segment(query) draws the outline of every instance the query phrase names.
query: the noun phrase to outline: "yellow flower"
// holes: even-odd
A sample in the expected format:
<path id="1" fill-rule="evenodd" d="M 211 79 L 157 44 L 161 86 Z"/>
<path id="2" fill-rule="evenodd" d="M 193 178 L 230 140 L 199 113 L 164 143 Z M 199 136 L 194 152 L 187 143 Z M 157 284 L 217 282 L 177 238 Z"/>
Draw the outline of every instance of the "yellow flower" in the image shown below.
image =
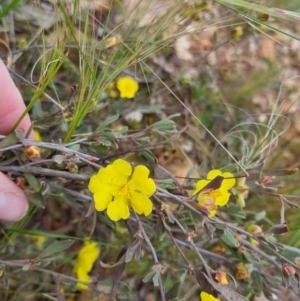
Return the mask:
<path id="1" fill-rule="evenodd" d="M 240 207 L 244 207 L 245 205 L 245 198 L 247 198 L 249 190 L 248 188 L 250 188 L 245 184 L 246 178 L 247 177 L 241 177 L 243 178 L 238 178 L 237 181 L 236 186 L 236 190 L 237 202 Z"/>
<path id="2" fill-rule="evenodd" d="M 95 242 L 85 241 L 83 246 L 80 250 L 77 257 L 77 261 L 75 266 L 74 269 L 74 273 L 75 273 L 78 280 L 85 282 L 90 282 L 92 278 L 88 275 L 92 269 L 94 264 L 98 257 L 100 253 L 100 250 Z M 76 286 L 78 290 L 87 290 L 88 286 L 78 282 Z"/>
<path id="3" fill-rule="evenodd" d="M 217 298 L 216 298 L 213 296 L 203 291 L 202 291 L 200 295 L 201 301 L 221 301 Z"/>
<path id="4" fill-rule="evenodd" d="M 195 191 L 193 195 L 199 194 L 198 203 L 199 207 L 206 209 L 210 214 L 210 216 L 215 216 L 216 212 L 218 206 L 224 206 L 228 203 L 230 196 L 229 190 L 234 186 L 236 181 L 232 173 L 226 172 L 223 173 L 219 170 L 214 169 L 210 171 L 207 175 L 207 179 L 200 180 L 196 183 L 196 187 Z M 214 180 L 217 176 L 221 176 L 225 178 L 224 179 L 220 187 L 216 189 L 210 189 L 206 190 L 205 187 Z"/>
<path id="5" fill-rule="evenodd" d="M 123 78 L 119 78 L 116 83 L 117 89 L 119 90 L 121 98 L 133 98 L 138 90 L 139 88 L 138 82 L 134 79 L 130 77 L 121 77 Z"/>
<path id="6" fill-rule="evenodd" d="M 155 182 L 150 178 L 148 178 L 150 172 L 148 168 L 142 165 L 138 165 L 133 170 L 131 165 L 123 159 L 117 159 L 116 161 L 104 168 L 100 169 L 97 175 L 91 177 L 88 188 L 93 194 L 96 211 L 103 211 L 107 208 L 107 213 L 110 219 L 114 221 L 117 221 L 121 219 L 128 219 L 130 215 L 130 208 L 132 207 L 135 212 L 147 216 L 152 212 L 153 204 L 149 198 L 156 190 Z"/>

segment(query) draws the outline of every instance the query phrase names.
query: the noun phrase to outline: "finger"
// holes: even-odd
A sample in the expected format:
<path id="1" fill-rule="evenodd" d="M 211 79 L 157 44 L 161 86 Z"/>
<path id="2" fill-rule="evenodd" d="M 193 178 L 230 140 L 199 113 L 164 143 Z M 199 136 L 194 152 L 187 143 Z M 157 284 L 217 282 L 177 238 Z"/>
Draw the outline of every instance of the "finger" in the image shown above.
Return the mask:
<path id="1" fill-rule="evenodd" d="M 10 132 L 26 108 L 21 95 L 11 78 L 9 73 L 4 63 L 0 59 L 0 134 L 6 135 Z M 18 128 L 24 129 L 25 133 L 30 129 L 31 123 L 30 119 L 27 114 L 22 120 Z M 34 139 L 34 135 L 35 134 L 31 133 L 29 138 Z"/>
<path id="2" fill-rule="evenodd" d="M 28 206 L 29 206 L 27 198 L 23 190 L 19 187 L 6 176 L 0 172 L 0 220 L 12 222 L 18 221 L 24 217 L 28 210 Z"/>

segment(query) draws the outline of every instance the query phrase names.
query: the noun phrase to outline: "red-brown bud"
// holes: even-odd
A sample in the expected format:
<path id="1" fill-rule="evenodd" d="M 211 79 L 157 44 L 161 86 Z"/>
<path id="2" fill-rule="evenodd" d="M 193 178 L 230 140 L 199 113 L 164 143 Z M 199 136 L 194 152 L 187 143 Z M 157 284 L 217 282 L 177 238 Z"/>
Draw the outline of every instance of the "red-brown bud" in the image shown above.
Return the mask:
<path id="1" fill-rule="evenodd" d="M 222 285 L 226 286 L 228 285 L 228 281 L 226 273 L 225 273 L 221 271 L 217 271 L 214 276 L 214 278 L 216 281 L 218 283 Z"/>
<path id="2" fill-rule="evenodd" d="M 18 176 L 15 181 L 15 182 L 17 185 L 18 186 L 23 189 L 25 188 L 27 182 L 25 178 L 20 176 Z"/>
<path id="3" fill-rule="evenodd" d="M 290 277 L 294 276 L 296 272 L 294 268 L 288 264 L 284 264 L 282 268 L 283 274 L 286 276 Z"/>
<path id="4" fill-rule="evenodd" d="M 247 231 L 252 234 L 254 235 L 258 235 L 262 234 L 263 231 L 262 231 L 261 227 L 255 224 L 251 224 L 247 227 Z"/>
<path id="5" fill-rule="evenodd" d="M 25 148 L 25 152 L 26 154 L 29 159 L 34 159 L 39 157 L 40 155 L 40 151 L 38 147 L 36 146 L 28 146 Z"/>
<path id="6" fill-rule="evenodd" d="M 268 186 L 272 185 L 272 182 L 274 178 L 273 176 L 263 176 L 260 180 L 260 184 L 263 186 Z"/>

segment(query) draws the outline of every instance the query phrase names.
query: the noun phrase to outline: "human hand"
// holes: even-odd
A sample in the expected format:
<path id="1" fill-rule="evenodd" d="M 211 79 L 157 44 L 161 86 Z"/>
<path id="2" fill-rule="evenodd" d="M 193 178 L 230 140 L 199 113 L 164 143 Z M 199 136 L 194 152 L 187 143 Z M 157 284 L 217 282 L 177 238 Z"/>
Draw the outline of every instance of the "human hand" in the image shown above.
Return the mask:
<path id="1" fill-rule="evenodd" d="M 20 93 L 13 82 L 7 69 L 0 58 L 0 134 L 7 135 L 11 130 L 26 108 Z M 0 220 L 13 222 L 19 220 L 24 217 L 28 209 L 28 201 L 26 196 L 22 189 L 19 187 L 5 175 L 0 172 Z M 27 114 L 18 127 L 24 129 L 25 132 L 29 130 L 31 123 L 29 116 Z M 32 134 L 29 138 L 34 139 L 34 135 Z"/>

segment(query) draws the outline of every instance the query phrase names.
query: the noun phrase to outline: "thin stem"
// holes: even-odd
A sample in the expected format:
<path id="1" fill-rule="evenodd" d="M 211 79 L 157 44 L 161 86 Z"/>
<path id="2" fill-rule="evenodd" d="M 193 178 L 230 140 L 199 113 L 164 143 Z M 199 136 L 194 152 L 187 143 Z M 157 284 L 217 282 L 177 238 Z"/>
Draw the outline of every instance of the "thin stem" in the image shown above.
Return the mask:
<path id="1" fill-rule="evenodd" d="M 135 211 L 133 211 L 136 219 L 138 223 L 139 227 L 140 231 L 141 230 L 143 237 L 147 243 L 150 248 L 154 261 L 155 264 L 160 265 L 156 252 L 152 244 L 143 227 L 138 216 Z M 161 278 L 161 274 L 159 272 L 159 277 L 158 277 L 160 292 L 162 301 L 166 301 L 165 296 L 164 290 Z"/>
<path id="2" fill-rule="evenodd" d="M 60 177 L 69 179 L 74 180 L 85 181 L 85 182 L 89 180 L 90 176 L 85 175 L 83 174 L 79 174 L 63 171 L 59 171 L 51 169 L 31 166 L 0 166 L 0 171 L 9 172 L 25 173 L 29 173 L 41 175 L 45 175 L 51 177 Z"/>
<path id="3" fill-rule="evenodd" d="M 88 286 L 99 293 L 101 293 L 107 295 L 108 295 L 107 292 L 105 292 L 100 290 L 95 286 L 90 283 L 85 282 L 81 281 L 76 278 L 62 274 L 52 271 L 37 267 L 33 265 L 31 265 L 29 270 L 33 270 L 44 273 L 45 274 L 51 275 L 54 277 L 62 278 L 67 279 L 73 282 L 78 282 Z M 0 264 L 2 264 L 5 266 L 19 267 L 23 268 L 24 264 L 27 264 L 25 263 L 18 263 L 10 261 L 0 260 Z M 29 261 L 28 259 L 28 263 L 30 263 Z"/>

